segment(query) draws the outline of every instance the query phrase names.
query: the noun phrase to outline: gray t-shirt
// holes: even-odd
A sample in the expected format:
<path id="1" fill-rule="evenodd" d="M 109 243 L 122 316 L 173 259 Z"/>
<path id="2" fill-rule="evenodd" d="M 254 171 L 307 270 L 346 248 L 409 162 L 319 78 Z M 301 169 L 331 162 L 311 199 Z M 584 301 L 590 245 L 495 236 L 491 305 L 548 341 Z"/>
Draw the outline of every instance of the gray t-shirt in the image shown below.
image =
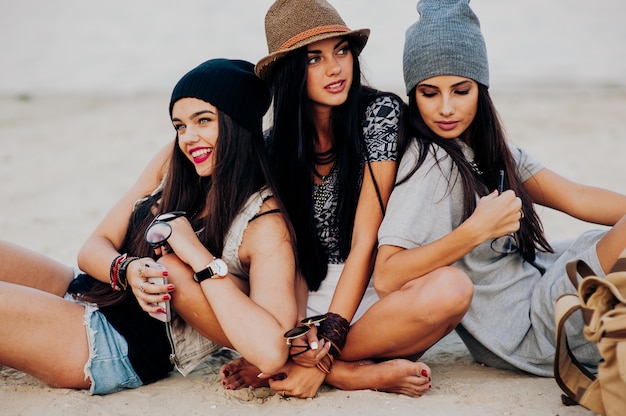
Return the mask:
<path id="1" fill-rule="evenodd" d="M 556 254 L 537 253 L 537 263 L 547 270 L 543 276 L 537 268 L 522 259 L 519 254 L 502 255 L 491 250 L 491 240 L 484 242 L 452 265 L 464 271 L 474 283 L 474 298 L 471 306 L 461 323 L 465 341 L 475 358 L 484 357 L 485 349 L 494 356 L 486 358 L 487 363 L 503 368 L 512 367 L 543 376 L 551 376 L 554 350 L 554 302 L 561 293 L 575 291 L 566 277 L 564 262 L 585 252 L 588 264 L 598 265 L 594 245 L 599 235 L 582 235 L 578 240 L 555 245 Z M 408 249 L 428 244 L 448 234 L 462 223 L 463 215 L 463 186 L 458 177 L 458 171 L 452 160 L 442 148 L 436 146 L 424 163 L 409 180 L 397 186 L 391 194 L 386 214 L 379 230 L 379 245 L 392 245 Z M 511 147 L 520 180 L 524 182 L 539 172 L 544 166 L 520 148 Z M 417 141 L 413 140 L 400 162 L 398 178 L 403 178 L 415 165 L 419 151 Z M 459 141 L 468 160 L 473 160 L 472 149 Z M 586 344 L 583 338 L 576 345 Z"/>

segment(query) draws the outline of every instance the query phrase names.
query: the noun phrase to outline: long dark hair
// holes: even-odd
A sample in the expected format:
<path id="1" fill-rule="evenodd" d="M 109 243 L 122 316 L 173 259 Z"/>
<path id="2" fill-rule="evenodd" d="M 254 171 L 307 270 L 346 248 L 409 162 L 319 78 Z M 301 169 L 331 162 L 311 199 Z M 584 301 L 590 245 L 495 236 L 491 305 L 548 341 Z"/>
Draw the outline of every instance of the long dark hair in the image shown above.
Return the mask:
<path id="1" fill-rule="evenodd" d="M 312 106 L 307 93 L 307 68 L 308 54 L 305 46 L 282 58 L 277 62 L 270 82 L 273 92 L 273 125 L 268 134 L 271 164 L 280 194 L 295 229 L 300 270 L 308 285 L 309 290 L 317 290 L 327 273 L 328 254 L 318 238 L 314 216 L 312 192 L 316 131 L 312 115 Z M 347 38 L 353 58 L 353 80 L 346 100 L 341 106 L 333 107 L 330 120 L 338 175 L 338 198 L 337 224 L 339 231 L 339 249 L 341 257 L 346 258 L 350 250 L 356 209 L 366 152 L 362 131 L 364 109 L 379 92 L 361 84 L 361 73 L 358 54 L 350 38 Z"/>
<path id="2" fill-rule="evenodd" d="M 547 252 L 554 252 L 544 235 L 542 223 L 533 206 L 533 201 L 519 179 L 512 154 L 507 144 L 504 131 L 498 114 L 492 101 L 487 87 L 478 82 L 478 102 L 476 115 L 471 127 L 470 145 L 474 152 L 476 162 L 479 172 L 471 167 L 465 157 L 459 144 L 453 140 L 444 139 L 434 134 L 426 125 L 419 112 L 415 97 L 415 88 L 409 95 L 409 122 L 410 132 L 420 143 L 420 151 L 416 165 L 406 176 L 398 179 L 397 184 L 403 183 L 411 177 L 424 162 L 434 144 L 438 145 L 447 152 L 460 174 L 450 180 L 461 180 L 464 189 L 463 220 L 467 219 L 476 208 L 476 195 L 484 196 L 499 187 L 499 170 L 505 170 L 504 189 L 512 189 L 521 200 L 524 218 L 517 233 L 520 253 L 526 261 L 534 262 L 537 250 Z"/>
<path id="3" fill-rule="evenodd" d="M 155 194 L 146 197 L 139 202 L 131 217 L 124 242 L 119 252 L 126 253 L 130 256 L 149 257 L 155 254 L 144 240 L 144 231 L 155 216 L 161 213 L 178 210 L 186 211 L 194 229 L 203 229 L 199 237 L 204 246 L 214 255 L 218 257 L 222 255 L 226 236 L 235 218 L 249 197 L 265 185 L 271 189 L 282 212 L 285 212 L 271 176 L 269 165 L 261 131 L 252 132 L 242 127 L 229 116 L 218 109 L 219 136 L 215 152 L 216 163 L 212 176 L 200 177 L 192 164 L 179 148 L 177 136 L 174 144 L 167 174 L 161 190 Z M 101 306 L 109 306 L 118 302 L 130 294 L 129 290 L 122 292 L 113 292 L 109 285 L 98 282 L 91 291 L 81 295 L 82 299 L 94 302 Z M 206 210 L 209 212 L 206 216 L 195 216 Z M 293 239 L 295 234 L 290 230 Z"/>

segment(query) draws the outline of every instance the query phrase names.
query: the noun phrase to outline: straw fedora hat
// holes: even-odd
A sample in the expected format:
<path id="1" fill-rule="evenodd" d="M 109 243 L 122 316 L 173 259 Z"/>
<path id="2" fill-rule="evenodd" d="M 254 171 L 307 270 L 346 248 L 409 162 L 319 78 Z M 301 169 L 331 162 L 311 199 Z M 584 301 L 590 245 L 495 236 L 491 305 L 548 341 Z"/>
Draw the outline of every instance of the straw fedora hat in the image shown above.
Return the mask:
<path id="1" fill-rule="evenodd" d="M 265 29 L 269 54 L 258 62 L 255 67 L 256 74 L 266 81 L 271 75 L 271 71 L 276 61 L 290 52 L 317 41 L 338 36 L 348 36 L 352 38 L 358 54 L 361 52 L 367 41 L 370 33 L 369 29 L 350 30 L 334 7 L 325 0 L 276 0 L 269 9 L 265 17 Z"/>

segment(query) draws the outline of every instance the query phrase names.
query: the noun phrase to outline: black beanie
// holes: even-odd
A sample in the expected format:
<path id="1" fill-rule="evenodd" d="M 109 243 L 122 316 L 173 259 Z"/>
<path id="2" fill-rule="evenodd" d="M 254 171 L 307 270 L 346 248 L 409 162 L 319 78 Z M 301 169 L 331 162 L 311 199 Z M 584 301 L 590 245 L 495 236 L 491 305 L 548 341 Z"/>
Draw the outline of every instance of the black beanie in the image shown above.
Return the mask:
<path id="1" fill-rule="evenodd" d="M 268 108 L 271 101 L 269 89 L 263 81 L 255 75 L 253 63 L 242 60 L 232 60 L 220 58 L 207 61 L 201 64 L 184 75 L 176 85 L 172 93 L 169 109 L 170 117 L 175 102 L 183 98 L 196 98 L 210 103 L 226 114 L 243 127 L 252 132 L 262 129 L 262 118 Z"/>

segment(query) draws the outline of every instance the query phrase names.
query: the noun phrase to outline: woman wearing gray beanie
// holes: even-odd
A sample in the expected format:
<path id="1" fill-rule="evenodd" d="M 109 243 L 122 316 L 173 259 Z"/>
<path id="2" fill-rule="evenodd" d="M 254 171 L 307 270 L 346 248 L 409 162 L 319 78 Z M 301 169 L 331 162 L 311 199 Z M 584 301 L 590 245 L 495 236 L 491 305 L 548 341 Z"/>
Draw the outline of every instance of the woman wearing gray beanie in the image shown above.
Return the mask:
<path id="1" fill-rule="evenodd" d="M 296 271 L 293 234 L 271 182 L 260 123 L 270 103 L 269 89 L 253 72 L 254 65 L 242 60 L 214 59 L 198 65 L 179 80 L 172 93 L 169 108 L 175 135 L 166 150 L 154 159 L 135 184 L 102 221 L 79 252 L 78 265 L 84 272 L 75 277 L 72 268 L 23 248 L 0 241 L 0 363 L 31 374 L 51 386 L 89 390 L 91 394 L 103 395 L 148 384 L 166 377 L 176 367 L 184 376 L 223 346 L 234 349 L 263 372 L 275 372 L 285 364 L 289 354 L 282 335 L 296 319 L 295 283 Z"/>
<path id="2" fill-rule="evenodd" d="M 471 307 L 456 329 L 476 361 L 494 367 L 521 370 L 541 376 L 552 376 L 555 347 L 555 303 L 560 294 L 577 292 L 565 272 L 566 262 L 581 258 L 599 275 L 606 274 L 626 245 L 626 196 L 609 191 L 574 183 L 549 170 L 523 150 L 508 143 L 488 91 L 489 79 L 486 49 L 478 21 L 467 0 L 423 0 L 418 3 L 419 20 L 407 29 L 404 51 L 404 75 L 409 102 L 410 124 L 415 139 L 410 141 L 400 164 L 397 184 L 390 198 L 387 213 L 379 231 L 379 248 L 375 272 L 378 287 L 392 293 L 408 281 L 440 267 L 454 265 L 469 275 L 475 288 Z M 609 231 L 592 230 L 566 241 L 548 242 L 533 204 L 550 207 L 584 221 L 611 226 Z M 567 332 L 578 335 L 568 340 L 574 354 L 590 367 L 595 367 L 600 359 L 596 347 L 582 336 L 582 319 L 573 323 L 579 330 Z"/>

